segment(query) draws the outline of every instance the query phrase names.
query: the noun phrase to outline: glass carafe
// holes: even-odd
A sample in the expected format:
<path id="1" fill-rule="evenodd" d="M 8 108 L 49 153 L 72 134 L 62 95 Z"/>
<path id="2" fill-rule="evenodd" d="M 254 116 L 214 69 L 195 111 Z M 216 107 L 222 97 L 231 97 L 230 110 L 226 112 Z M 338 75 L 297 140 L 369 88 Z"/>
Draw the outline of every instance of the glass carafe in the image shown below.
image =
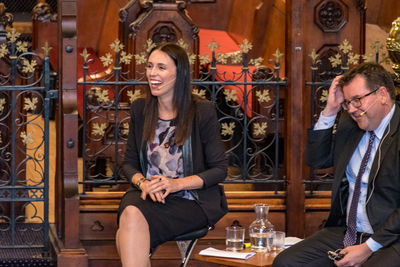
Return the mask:
<path id="1" fill-rule="evenodd" d="M 251 244 L 251 250 L 258 252 L 269 252 L 272 245 L 274 232 L 274 226 L 267 220 L 269 209 L 269 204 L 255 204 L 254 207 L 256 215 L 256 220 L 252 222 L 249 228 L 249 233 Z"/>

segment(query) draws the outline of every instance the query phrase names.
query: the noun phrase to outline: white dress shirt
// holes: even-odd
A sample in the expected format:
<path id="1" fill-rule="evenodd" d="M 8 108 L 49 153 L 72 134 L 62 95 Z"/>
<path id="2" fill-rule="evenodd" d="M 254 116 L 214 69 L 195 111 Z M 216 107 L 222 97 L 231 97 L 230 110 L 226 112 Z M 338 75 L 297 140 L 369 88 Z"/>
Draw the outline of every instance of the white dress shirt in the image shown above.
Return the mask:
<path id="1" fill-rule="evenodd" d="M 376 137 L 373 144 L 370 157 L 367 164 L 365 171 L 362 177 L 361 188 L 357 211 L 357 231 L 373 234 L 373 230 L 369 221 L 366 210 L 366 205 L 368 186 L 368 182 L 373 161 L 381 140 L 388 125 L 394 113 L 395 106 L 394 104 L 391 110 L 384 118 L 379 125 L 374 131 Z M 347 219 L 355 186 L 356 177 L 358 173 L 362 159 L 366 152 L 368 146 L 369 134 L 367 131 L 361 139 L 352 156 L 346 168 L 346 176 L 349 182 L 349 195 L 347 205 Z M 322 116 L 322 111 L 318 121 L 314 126 L 314 130 L 321 130 L 333 127 L 336 117 L 336 115 L 328 117 Z M 365 242 L 371 250 L 375 252 L 383 246 L 371 238 L 370 238 Z"/>

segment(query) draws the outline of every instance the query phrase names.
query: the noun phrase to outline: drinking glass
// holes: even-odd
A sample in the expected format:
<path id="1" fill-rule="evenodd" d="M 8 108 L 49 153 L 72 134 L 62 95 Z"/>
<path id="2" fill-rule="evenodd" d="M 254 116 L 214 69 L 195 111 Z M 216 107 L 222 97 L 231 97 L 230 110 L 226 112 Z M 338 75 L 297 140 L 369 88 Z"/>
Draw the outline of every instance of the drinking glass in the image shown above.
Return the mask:
<path id="1" fill-rule="evenodd" d="M 273 250 L 278 252 L 283 249 L 284 249 L 285 241 L 285 232 L 277 231 L 274 232 L 273 246 Z"/>
<path id="2" fill-rule="evenodd" d="M 238 251 L 243 250 L 245 231 L 245 229 L 241 227 L 237 226 L 229 226 L 231 227 L 226 227 L 226 250 L 233 251 Z"/>

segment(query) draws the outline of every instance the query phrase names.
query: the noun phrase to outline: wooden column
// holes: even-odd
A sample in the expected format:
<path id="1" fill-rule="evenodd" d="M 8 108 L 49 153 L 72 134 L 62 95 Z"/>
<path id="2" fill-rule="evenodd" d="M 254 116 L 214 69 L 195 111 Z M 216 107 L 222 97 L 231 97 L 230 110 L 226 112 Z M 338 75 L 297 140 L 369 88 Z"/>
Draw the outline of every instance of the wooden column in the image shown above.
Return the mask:
<path id="1" fill-rule="evenodd" d="M 307 0 L 288 0 L 286 3 L 286 54 L 286 77 L 288 77 L 287 108 L 287 142 L 286 151 L 287 173 L 287 180 L 286 215 L 287 235 L 292 236 L 303 237 L 305 226 L 305 202 L 304 204 L 305 197 L 303 179 L 303 171 L 304 162 L 303 157 L 305 134 L 303 124 L 305 114 L 303 109 L 304 101 L 305 80 L 304 51 L 303 29 L 304 25 L 303 13 L 304 3 Z"/>
<path id="2" fill-rule="evenodd" d="M 78 156 L 78 121 L 76 84 L 77 46 L 76 26 L 77 8 L 77 0 L 60 0 L 58 8 L 59 46 L 59 84 L 60 92 L 57 128 L 57 183 L 57 193 L 59 197 L 57 203 L 57 211 L 59 230 L 57 237 L 52 236 L 57 240 L 54 245 L 57 253 L 57 258 L 58 266 L 88 266 L 88 261 L 86 251 L 82 247 L 80 243 L 79 230 L 79 207 L 78 174 L 77 162 Z"/>

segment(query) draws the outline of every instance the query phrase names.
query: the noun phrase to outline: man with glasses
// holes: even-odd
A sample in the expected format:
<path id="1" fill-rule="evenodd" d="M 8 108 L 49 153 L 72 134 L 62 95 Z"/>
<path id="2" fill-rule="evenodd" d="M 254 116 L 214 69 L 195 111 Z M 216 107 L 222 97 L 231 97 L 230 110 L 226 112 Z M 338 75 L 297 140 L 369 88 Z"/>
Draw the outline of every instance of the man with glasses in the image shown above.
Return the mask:
<path id="1" fill-rule="evenodd" d="M 334 180 L 332 186 L 331 210 L 324 228 L 311 236 L 282 252 L 276 257 L 273 266 L 390 266 L 400 266 L 400 107 L 395 101 L 395 88 L 390 74 L 379 64 L 371 63 L 363 63 L 341 76 L 336 77 L 330 86 L 327 104 L 314 128 L 309 130 L 305 154 L 307 164 L 316 169 L 334 167 Z M 337 115 L 342 109 L 346 111 L 341 113 L 339 121 L 335 130 L 333 126 Z"/>

